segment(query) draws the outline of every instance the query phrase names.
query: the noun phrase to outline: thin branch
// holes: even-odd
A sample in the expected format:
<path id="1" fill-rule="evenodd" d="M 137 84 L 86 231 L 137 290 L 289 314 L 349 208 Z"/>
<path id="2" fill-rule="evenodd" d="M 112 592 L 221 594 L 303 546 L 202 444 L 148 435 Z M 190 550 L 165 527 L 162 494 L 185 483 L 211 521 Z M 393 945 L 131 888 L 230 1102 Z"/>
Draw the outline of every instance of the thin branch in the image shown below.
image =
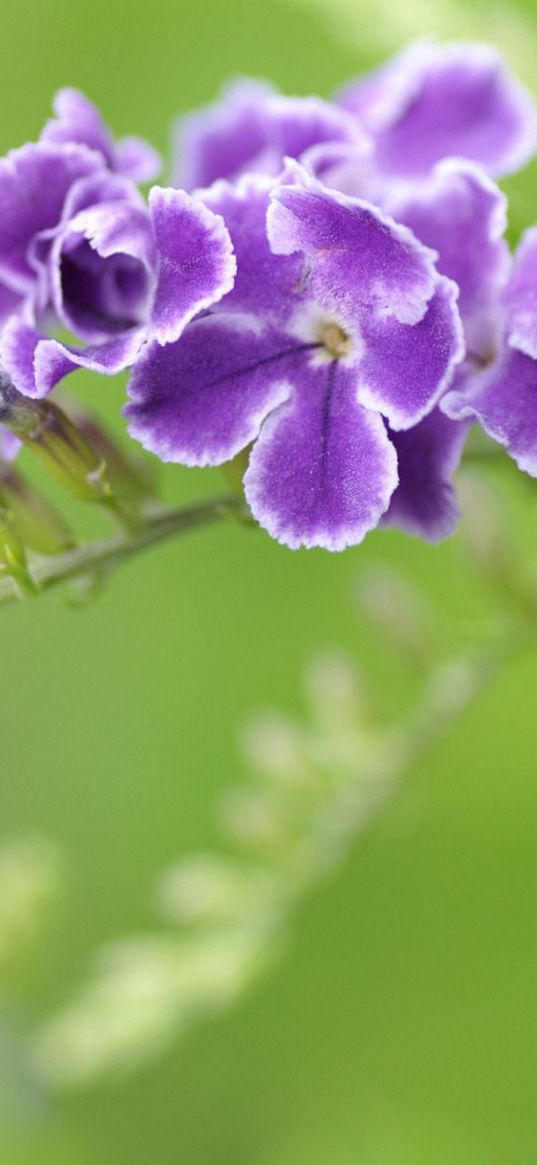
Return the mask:
<path id="1" fill-rule="evenodd" d="M 85 545 L 47 559 L 41 558 L 31 564 L 31 576 L 39 591 L 45 591 L 64 582 L 93 574 L 110 573 L 134 556 L 153 545 L 202 525 L 233 516 L 239 518 L 246 515 L 244 502 L 239 496 L 230 495 L 182 508 L 159 509 L 148 516 L 138 533 L 131 535 L 123 533 Z M 0 605 L 14 601 L 21 597 L 12 578 L 0 579 Z"/>

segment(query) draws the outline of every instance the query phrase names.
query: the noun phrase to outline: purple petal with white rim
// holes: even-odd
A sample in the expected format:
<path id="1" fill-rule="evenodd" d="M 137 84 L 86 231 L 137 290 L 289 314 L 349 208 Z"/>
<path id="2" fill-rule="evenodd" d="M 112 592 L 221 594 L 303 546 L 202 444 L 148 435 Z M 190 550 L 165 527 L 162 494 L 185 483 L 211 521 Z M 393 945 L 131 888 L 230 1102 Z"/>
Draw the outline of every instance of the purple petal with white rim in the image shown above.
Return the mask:
<path id="1" fill-rule="evenodd" d="M 462 328 L 456 305 L 457 287 L 450 281 L 441 276 L 435 294 L 424 317 L 418 324 L 410 326 L 388 318 L 380 318 L 372 314 L 363 320 L 362 327 L 364 353 L 358 369 L 359 383 L 359 399 L 365 406 L 381 412 L 388 420 L 391 427 L 398 430 L 408 429 L 422 419 L 435 405 L 450 385 L 456 368 L 465 355 Z"/>
<path id="2" fill-rule="evenodd" d="M 115 169 L 121 174 L 137 183 L 145 183 L 156 180 L 162 168 L 162 162 L 159 154 L 151 145 L 144 140 L 135 136 L 126 136 L 118 141 L 115 146 Z"/>
<path id="3" fill-rule="evenodd" d="M 468 349 L 476 356 L 487 357 L 495 350 L 499 339 L 498 330 L 501 326 L 500 297 L 509 275 L 510 263 L 509 250 L 503 237 L 506 227 L 507 198 L 486 174 L 472 163 L 451 159 L 437 164 L 429 179 L 395 196 L 389 206 L 390 211 L 398 221 L 406 223 L 421 241 L 438 252 L 437 270 L 455 281 L 459 288 L 459 310 L 463 321 Z"/>
<path id="4" fill-rule="evenodd" d="M 444 398 L 441 406 L 446 415 L 454 419 L 477 419 L 488 435 L 505 447 L 520 469 L 537 478 L 537 361 L 514 349 L 506 348 L 494 368 L 478 372 L 469 372 L 461 384 Z"/>
<path id="5" fill-rule="evenodd" d="M 339 97 L 342 106 L 355 114 L 374 139 L 379 167 L 386 175 L 407 180 L 425 176 L 438 160 L 450 156 L 465 157 L 479 164 L 493 176 L 510 173 L 526 162 L 535 151 L 537 139 L 535 105 L 527 92 L 510 74 L 502 57 L 493 46 L 469 43 L 441 45 L 418 43 L 377 72 L 348 86 Z"/>
<path id="6" fill-rule="evenodd" d="M 459 464 L 469 427 L 469 422 L 453 422 L 436 409 L 409 431 L 390 434 L 397 453 L 399 482 L 382 523 L 434 542 L 447 538 L 454 532 L 460 515 L 452 482 L 452 476 Z"/>
<path id="7" fill-rule="evenodd" d="M 279 94 L 262 82 L 244 79 L 229 86 L 214 105 L 189 116 L 178 123 L 176 144 L 178 160 L 174 168 L 175 183 L 189 189 L 208 186 L 218 179 L 234 180 L 247 171 L 276 176 L 281 169 L 284 157 L 298 158 L 310 147 L 322 142 L 343 141 L 363 145 L 365 136 L 355 119 L 337 106 L 315 97 L 289 97 Z"/>
<path id="8" fill-rule="evenodd" d="M 537 227 L 533 227 L 524 234 L 516 253 L 513 271 L 506 294 L 507 314 L 507 333 L 509 345 L 537 360 Z"/>
<path id="9" fill-rule="evenodd" d="M 221 216 L 216 214 L 201 202 L 182 191 L 153 187 L 149 197 L 150 214 L 159 260 L 159 272 L 152 312 L 151 330 L 158 343 L 166 344 L 176 340 L 187 323 L 197 314 L 217 302 L 232 288 L 236 271 L 236 263 L 229 233 Z"/>
<path id="10" fill-rule="evenodd" d="M 106 375 L 114 375 L 134 363 L 145 339 L 145 329 L 132 329 L 102 345 L 80 349 L 66 345 L 47 337 L 17 317 L 13 317 L 6 325 L 0 337 L 0 363 L 11 378 L 16 388 L 26 396 L 39 399 L 48 395 L 58 382 L 79 367 Z"/>
<path id="11" fill-rule="evenodd" d="M 258 175 L 248 175 L 233 184 L 221 180 L 205 191 L 199 192 L 199 196 L 208 207 L 223 218 L 230 234 L 236 258 L 237 272 L 233 288 L 226 298 L 224 307 L 226 311 L 236 310 L 242 313 L 254 313 L 272 322 L 285 323 L 296 308 L 303 294 L 301 283 L 303 260 L 299 255 L 285 256 L 275 255 L 269 245 L 266 223 L 270 192 L 274 184 L 272 180 Z"/>
<path id="12" fill-rule="evenodd" d="M 126 329 L 140 325 L 148 321 L 156 280 L 157 253 L 150 219 L 144 207 L 119 198 L 113 202 L 99 203 L 79 212 L 57 234 L 51 248 L 48 266 L 52 300 L 57 314 L 64 324 L 89 343 L 100 343 Z"/>
<path id="13" fill-rule="evenodd" d="M 131 436 L 164 461 L 173 461 L 192 466 L 217 465 L 231 458 L 256 438 L 263 418 L 292 391 L 288 376 L 303 352 L 303 346 L 281 333 L 260 329 L 254 319 L 220 313 L 194 321 L 177 342 L 162 347 L 154 343 L 147 347 L 133 370 L 129 386 L 130 401 L 125 410 Z"/>
<path id="14" fill-rule="evenodd" d="M 418 241 L 409 229 L 399 224 L 369 203 L 328 190 L 295 164 L 288 171 L 295 181 L 277 186 L 272 192 L 267 224 L 270 245 L 276 253 L 286 255 L 301 251 L 305 257 L 304 283 L 310 297 L 352 331 L 364 313 L 372 307 L 386 315 L 392 315 L 402 323 L 415 324 L 423 317 L 436 285 L 435 254 Z"/>
<path id="15" fill-rule="evenodd" d="M 255 518 L 274 538 L 293 549 L 318 546 L 334 551 L 359 543 L 378 523 L 397 484 L 396 454 L 380 417 L 362 408 L 356 401 L 356 373 L 335 360 L 315 367 L 302 359 L 292 371 L 293 395 L 268 417 L 254 446 L 244 481 L 246 497 Z"/>
<path id="16" fill-rule="evenodd" d="M 137 182 L 151 181 L 159 173 L 161 162 L 155 150 L 141 139 L 134 137 L 125 138 L 115 143 L 97 108 L 85 95 L 75 88 L 64 88 L 56 94 L 53 105 L 55 117 L 47 122 L 41 134 L 41 141 L 50 142 L 57 144 L 80 143 L 100 152 L 109 167 Z"/>
<path id="17" fill-rule="evenodd" d="M 27 259 L 29 243 L 37 233 L 56 226 L 60 220 L 65 199 L 72 185 L 78 179 L 95 173 L 103 166 L 100 156 L 80 145 L 28 144 L 0 159 L 0 278 L 15 291 L 23 293 L 32 287 L 36 275 Z"/>
<path id="18" fill-rule="evenodd" d="M 260 81 L 243 79 L 233 83 L 224 90 L 217 102 L 180 119 L 177 123 L 175 137 L 175 162 L 173 166 L 174 184 L 187 189 L 209 186 L 215 179 L 233 177 L 241 173 L 248 163 L 256 159 L 265 149 L 266 141 L 264 108 L 267 100 L 274 92 L 273 86 Z"/>

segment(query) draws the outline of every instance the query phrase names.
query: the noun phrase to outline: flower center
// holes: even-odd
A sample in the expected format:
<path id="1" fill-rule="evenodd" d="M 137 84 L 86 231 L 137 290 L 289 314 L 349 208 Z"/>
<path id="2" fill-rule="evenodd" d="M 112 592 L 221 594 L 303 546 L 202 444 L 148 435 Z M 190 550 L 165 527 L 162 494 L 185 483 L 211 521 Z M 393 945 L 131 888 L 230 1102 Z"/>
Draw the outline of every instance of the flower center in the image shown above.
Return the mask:
<path id="1" fill-rule="evenodd" d="M 336 358 L 341 358 L 349 354 L 352 348 L 352 341 L 348 334 L 337 323 L 331 322 L 323 325 L 321 329 L 319 338 L 331 357 Z"/>

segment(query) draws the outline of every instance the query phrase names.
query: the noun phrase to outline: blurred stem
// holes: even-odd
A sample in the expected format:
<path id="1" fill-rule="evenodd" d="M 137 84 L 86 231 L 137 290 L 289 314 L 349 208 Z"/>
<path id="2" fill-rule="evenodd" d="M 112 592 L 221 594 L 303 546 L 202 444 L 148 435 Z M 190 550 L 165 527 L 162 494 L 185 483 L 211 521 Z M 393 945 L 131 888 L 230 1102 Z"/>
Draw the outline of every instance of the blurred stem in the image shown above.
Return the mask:
<path id="1" fill-rule="evenodd" d="M 142 526 L 134 535 L 120 534 L 72 550 L 33 564 L 31 574 L 32 579 L 39 591 L 44 591 L 64 582 L 94 574 L 109 574 L 125 562 L 151 546 L 200 526 L 229 517 L 246 518 L 244 502 L 235 496 L 231 495 L 183 508 L 158 509 L 145 518 Z M 1 579 L 0 584 L 0 604 L 8 603 L 20 597 L 11 579 Z"/>

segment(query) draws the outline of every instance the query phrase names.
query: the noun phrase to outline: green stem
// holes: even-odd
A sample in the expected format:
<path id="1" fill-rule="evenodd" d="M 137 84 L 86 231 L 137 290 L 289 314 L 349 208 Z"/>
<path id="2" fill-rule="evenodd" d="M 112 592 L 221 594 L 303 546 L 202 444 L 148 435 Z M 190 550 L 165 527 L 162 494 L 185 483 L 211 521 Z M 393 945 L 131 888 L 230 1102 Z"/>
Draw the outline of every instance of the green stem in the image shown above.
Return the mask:
<path id="1" fill-rule="evenodd" d="M 48 590 L 64 582 L 100 572 L 110 573 L 131 558 L 153 545 L 202 525 L 232 516 L 239 518 L 246 514 L 244 501 L 236 496 L 229 495 L 183 508 L 158 509 L 146 518 L 142 527 L 135 535 L 120 534 L 82 546 L 47 559 L 42 559 L 32 565 L 31 576 L 39 591 Z M 11 579 L 1 579 L 0 584 L 0 605 L 16 600 L 20 595 Z"/>

